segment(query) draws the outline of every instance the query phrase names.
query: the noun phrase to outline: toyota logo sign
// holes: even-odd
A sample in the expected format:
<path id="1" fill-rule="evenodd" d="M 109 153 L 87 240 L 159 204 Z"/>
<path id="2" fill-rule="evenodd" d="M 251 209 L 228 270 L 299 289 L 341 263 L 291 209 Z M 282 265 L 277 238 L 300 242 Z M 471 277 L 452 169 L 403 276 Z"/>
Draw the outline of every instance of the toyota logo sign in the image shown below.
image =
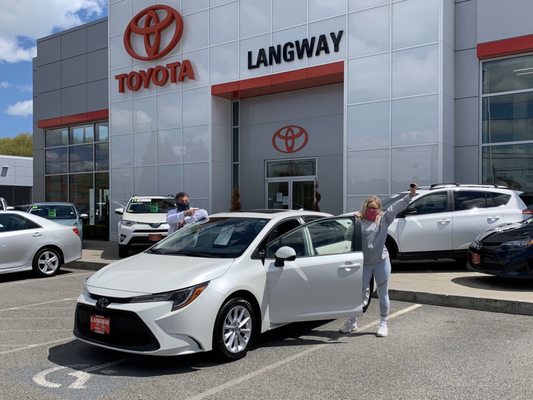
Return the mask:
<path id="1" fill-rule="evenodd" d="M 298 151 L 304 148 L 308 141 L 308 135 L 307 131 L 303 128 L 299 126 L 293 125 L 288 125 L 290 126 L 285 126 L 277 130 L 272 137 L 272 144 L 275 149 L 280 152 L 285 153 L 293 153 Z"/>
<path id="2" fill-rule="evenodd" d="M 162 57 L 170 52 L 176 45 L 180 39 L 183 31 L 183 21 L 181 16 L 176 10 L 169 6 L 165 5 L 154 5 L 144 9 L 132 18 L 127 27 L 124 34 L 124 45 L 127 52 L 134 58 L 147 61 L 156 59 Z M 134 34 L 142 37 L 144 42 L 144 48 L 146 55 L 141 55 L 133 48 L 132 41 L 132 37 Z M 173 33 L 169 42 L 161 50 L 162 42 L 162 33 L 167 29 L 172 29 Z M 160 14 L 164 13 L 166 15 L 161 19 Z"/>

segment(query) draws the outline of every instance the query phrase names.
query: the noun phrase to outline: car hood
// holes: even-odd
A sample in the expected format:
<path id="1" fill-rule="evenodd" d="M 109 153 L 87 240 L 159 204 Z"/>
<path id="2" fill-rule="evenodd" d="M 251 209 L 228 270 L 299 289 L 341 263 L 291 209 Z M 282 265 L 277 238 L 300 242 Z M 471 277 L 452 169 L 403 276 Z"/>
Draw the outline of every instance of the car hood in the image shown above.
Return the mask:
<path id="1" fill-rule="evenodd" d="M 220 259 L 180 256 L 176 256 L 143 253 L 110 264 L 92 275 L 87 281 L 87 287 L 91 293 L 104 296 L 117 297 L 124 297 L 147 294 L 161 293 L 188 287 L 220 277 L 233 263 L 234 259 Z"/>
<path id="2" fill-rule="evenodd" d="M 124 213 L 122 218 L 125 220 L 144 223 L 162 223 L 160 224 L 166 223 L 166 214 L 160 213 L 152 213 L 154 214 L 144 213 L 135 214 L 129 213 Z"/>

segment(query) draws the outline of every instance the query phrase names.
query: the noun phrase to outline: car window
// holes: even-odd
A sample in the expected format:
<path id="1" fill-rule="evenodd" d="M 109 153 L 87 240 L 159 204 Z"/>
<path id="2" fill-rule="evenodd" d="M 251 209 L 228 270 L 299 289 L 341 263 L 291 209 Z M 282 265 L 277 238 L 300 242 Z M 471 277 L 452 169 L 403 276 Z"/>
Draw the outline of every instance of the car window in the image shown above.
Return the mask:
<path id="1" fill-rule="evenodd" d="M 456 211 L 468 210 L 476 208 L 486 208 L 491 206 L 487 201 L 486 193 L 482 191 L 454 191 L 454 206 Z"/>
<path id="2" fill-rule="evenodd" d="M 409 205 L 408 209 L 408 214 L 417 215 L 421 215 L 435 213 L 444 212 L 448 211 L 448 204 L 447 191 L 442 191 L 444 192 L 430 193 L 415 200 Z"/>
<path id="3" fill-rule="evenodd" d="M 57 220 L 76 219 L 77 215 L 75 208 L 71 205 L 55 205 L 32 205 L 30 209 L 29 208 L 29 213 L 34 214 L 47 219 L 53 220 Z"/>
<path id="4" fill-rule="evenodd" d="M 510 194 L 494 192 L 489 192 L 492 198 L 492 201 L 496 204 L 493 206 L 497 206 L 506 205 L 509 201 L 511 197 L 511 195 Z"/>
<path id="5" fill-rule="evenodd" d="M 270 231 L 268 235 L 265 243 L 268 243 L 274 240 L 284 234 L 299 226 L 300 226 L 300 222 L 296 219 L 290 219 L 281 222 L 277 225 Z"/>
<path id="6" fill-rule="evenodd" d="M 138 214 L 143 213 L 162 213 L 166 214 L 170 210 L 175 208 L 176 204 L 174 199 L 140 199 L 135 197 L 130 200 L 127 207 L 126 212 L 131 213 Z"/>
<path id="7" fill-rule="evenodd" d="M 302 220 L 303 219 L 305 223 L 307 223 L 320 219 L 325 218 L 322 216 L 315 216 L 305 215 L 307 216 L 302 216 Z"/>
<path id="8" fill-rule="evenodd" d="M 29 229 L 40 228 L 40 226 L 32 221 L 17 214 L 11 214 L 7 213 L 0 215 L 0 232 L 9 232 Z"/>
<path id="9" fill-rule="evenodd" d="M 355 223 L 353 217 L 341 217 L 332 219 L 332 218 L 321 219 L 305 225 L 286 234 L 268 245 L 266 253 L 268 258 L 275 258 L 275 252 L 281 247 L 286 246 L 292 247 L 295 251 L 297 257 L 318 256 L 336 254 L 340 254 L 354 251 L 354 241 Z M 355 247 L 361 248 L 360 244 Z M 358 237 L 360 242 L 360 234 Z"/>

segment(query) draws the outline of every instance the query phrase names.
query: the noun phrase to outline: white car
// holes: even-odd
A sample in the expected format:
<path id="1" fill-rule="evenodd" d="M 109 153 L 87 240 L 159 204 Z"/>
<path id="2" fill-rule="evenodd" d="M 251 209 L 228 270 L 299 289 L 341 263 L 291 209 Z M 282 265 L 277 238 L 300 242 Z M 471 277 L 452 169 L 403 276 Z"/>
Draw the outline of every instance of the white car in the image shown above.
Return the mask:
<path id="1" fill-rule="evenodd" d="M 59 270 L 61 265 L 81 258 L 82 244 L 77 232 L 77 228 L 73 226 L 67 227 L 38 216 L 18 211 L 0 211 L 0 273 L 17 272 L 27 270 L 33 270 L 39 276 L 45 277 L 55 275 Z"/>
<path id="2" fill-rule="evenodd" d="M 105 348 L 132 353 L 173 356 L 214 350 L 225 360 L 234 360 L 244 356 L 253 340 L 262 332 L 296 321 L 333 319 L 363 313 L 361 236 L 357 221 L 351 216 L 332 217 L 318 212 L 276 210 L 276 212 L 240 212 L 214 214 L 206 221 L 187 226 L 142 253 L 111 264 L 91 276 L 77 302 L 74 335 L 85 342 Z"/>
<path id="3" fill-rule="evenodd" d="M 139 247 L 144 246 L 145 248 L 166 237 L 169 227 L 166 221 L 166 213 L 177 206 L 173 197 L 163 196 L 132 196 L 128 202 L 125 208 L 119 208 L 115 209 L 115 213 L 123 216 L 118 223 L 118 231 L 119 241 L 118 248 L 120 257 L 128 257 L 130 248 L 135 246 Z"/>
<path id="4" fill-rule="evenodd" d="M 522 221 L 530 216 L 530 212 L 520 197 L 521 193 L 501 186 L 445 184 L 417 190 L 419 194 L 413 199 L 405 211 L 399 214 L 393 223 L 389 226 L 386 246 L 392 258 L 407 259 L 440 258 L 454 258 L 462 261 L 466 259 L 467 251 L 470 244 L 480 234 L 498 225 L 505 223 Z M 392 202 L 400 198 L 401 194 L 383 201 L 384 208 L 388 207 Z"/>

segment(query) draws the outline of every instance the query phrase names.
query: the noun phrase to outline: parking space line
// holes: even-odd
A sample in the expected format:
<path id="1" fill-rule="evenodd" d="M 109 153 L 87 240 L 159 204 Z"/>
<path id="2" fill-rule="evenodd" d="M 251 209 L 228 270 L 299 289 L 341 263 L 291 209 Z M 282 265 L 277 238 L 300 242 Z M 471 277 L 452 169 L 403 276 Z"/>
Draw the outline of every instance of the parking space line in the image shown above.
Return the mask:
<path id="1" fill-rule="evenodd" d="M 28 345 L 26 346 L 10 350 L 2 351 L 0 351 L 0 355 L 3 355 L 16 352 L 43 346 L 64 342 L 71 340 L 75 339 L 74 338 L 73 336 L 69 336 L 71 337 L 56 340 L 42 343 Z"/>
<path id="2" fill-rule="evenodd" d="M 210 389 L 189 398 L 189 400 L 201 400 L 249 380 L 279 367 L 283 365 L 317 351 L 329 345 L 329 343 L 325 343 L 323 344 L 317 345 L 308 349 L 262 368 L 258 370 L 227 382 L 223 384 Z M 389 320 L 414 310 L 422 306 L 421 304 L 414 304 L 388 316 Z M 379 319 L 360 328 L 360 330 L 366 330 L 379 324 Z"/>
<path id="3" fill-rule="evenodd" d="M 6 330 L 0 329 L 0 333 L 11 332 L 9 333 L 16 332 L 68 332 L 72 331 L 72 327 L 68 329 L 25 329 L 27 330 L 20 329 L 16 329 L 12 330 L 8 329 Z"/>
<path id="4" fill-rule="evenodd" d="M 31 279 L 12 282 L 2 283 L 1 286 L 3 287 L 10 286 L 14 286 L 21 285 L 27 283 L 32 283 L 44 279 L 42 278 L 35 278 Z M 83 275 L 90 275 L 94 273 L 94 271 L 92 272 L 87 272 L 71 274 L 67 274 L 63 275 L 55 276 L 52 278 L 47 278 L 50 279 L 57 280 L 71 277 L 75 277 Z"/>
<path id="5" fill-rule="evenodd" d="M 72 316 L 66 317 L 56 317 L 50 316 L 52 317 L 0 317 L 0 321 L 7 320 L 43 320 L 62 319 L 73 319 L 73 317 Z"/>
<path id="6" fill-rule="evenodd" d="M 74 298 L 69 298 L 54 300 L 46 302 L 30 304 L 26 305 L 8 308 L 4 309 L 0 309 L 0 313 L 1 312 L 16 310 L 25 309 L 29 307 L 33 307 L 36 306 L 49 304 L 66 301 L 72 301 L 77 299 L 79 297 L 72 297 Z"/>

